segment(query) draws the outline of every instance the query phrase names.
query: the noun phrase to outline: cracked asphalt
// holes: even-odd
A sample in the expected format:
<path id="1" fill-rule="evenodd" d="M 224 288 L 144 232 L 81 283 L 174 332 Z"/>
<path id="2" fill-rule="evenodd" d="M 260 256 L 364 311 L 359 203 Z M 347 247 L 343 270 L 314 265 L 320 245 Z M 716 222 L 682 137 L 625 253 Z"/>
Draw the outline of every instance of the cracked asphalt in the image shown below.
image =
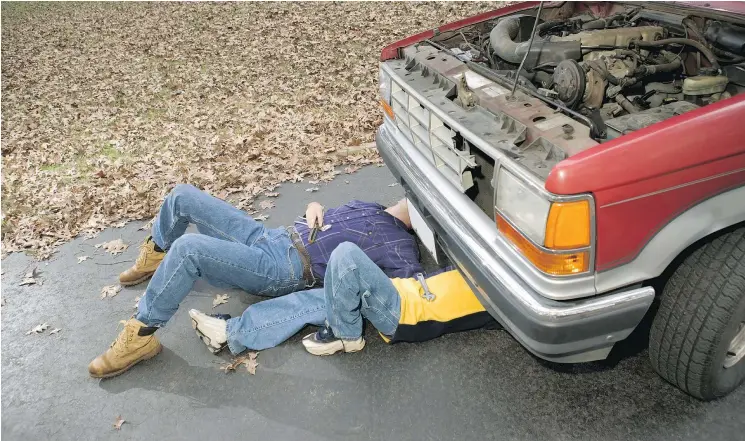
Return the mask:
<path id="1" fill-rule="evenodd" d="M 139 222 L 102 232 L 98 238 L 67 243 L 50 261 L 38 263 L 17 253 L 2 261 L 2 433 L 5 440 L 154 439 L 166 440 L 245 439 L 290 440 L 598 440 L 745 440 L 745 386 L 719 402 L 703 403 L 689 397 L 656 376 L 648 363 L 643 331 L 615 352 L 614 362 L 562 366 L 541 361 L 527 353 L 505 331 L 486 330 L 450 335 L 427 343 L 386 345 L 367 327 L 368 346 L 361 353 L 322 358 L 306 354 L 299 342 L 302 333 L 279 347 L 261 352 L 256 376 L 241 372 L 224 374 L 216 363 L 230 358 L 211 355 L 192 332 L 186 311 L 192 307 L 209 311 L 214 294 L 223 292 L 200 282 L 167 327 L 158 332 L 165 350 L 158 356 L 111 380 L 94 380 L 87 375 L 87 363 L 110 344 L 117 334 L 118 321 L 128 318 L 144 286 L 123 289 L 115 298 L 99 299 L 100 288 L 117 282 L 116 275 L 134 262 L 138 244 L 145 235 Z M 403 194 L 385 167 L 367 167 L 352 175 L 341 175 L 315 193 L 307 193 L 308 183 L 284 184 L 266 223 L 271 226 L 289 224 L 311 198 L 330 206 L 355 198 L 391 204 Z M 236 315 L 259 298 L 234 290 L 228 303 L 215 310 Z M 120 237 L 131 245 L 124 254 L 113 256 L 103 253 L 92 245 Z M 24 273 L 37 265 L 43 285 L 18 287 Z M 29 330 L 43 321 L 62 330 L 57 334 L 24 335 Z M 111 426 L 120 414 L 126 421 L 119 432 Z M 76 256 L 88 255 L 92 258 L 78 264 Z"/>

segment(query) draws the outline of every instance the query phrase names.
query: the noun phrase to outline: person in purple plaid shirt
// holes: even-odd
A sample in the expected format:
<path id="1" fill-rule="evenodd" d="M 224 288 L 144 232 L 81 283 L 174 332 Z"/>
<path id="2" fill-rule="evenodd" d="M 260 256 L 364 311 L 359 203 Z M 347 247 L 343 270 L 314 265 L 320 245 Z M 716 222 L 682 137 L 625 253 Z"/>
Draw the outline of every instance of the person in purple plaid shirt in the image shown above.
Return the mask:
<path id="1" fill-rule="evenodd" d="M 167 323 L 199 278 L 215 286 L 239 288 L 256 295 L 276 297 L 322 284 L 331 253 L 341 243 L 350 242 L 356 245 L 390 277 L 409 278 L 422 271 L 415 237 L 409 232 L 411 224 L 405 199 L 390 207 L 354 200 L 342 206 L 326 210 L 317 202 L 309 203 L 304 217 L 300 218 L 290 227 L 268 228 L 244 212 L 190 185 L 180 184 L 175 187 L 165 199 L 153 224 L 151 236 L 146 239 L 134 266 L 121 274 L 119 280 L 122 285 L 129 286 L 143 282 L 152 277 L 133 317 L 125 322 L 124 329 L 107 351 L 92 361 L 89 366 L 90 375 L 97 378 L 111 377 L 122 373 L 140 361 L 154 357 L 163 348 L 154 335 L 155 331 Z M 195 224 L 199 234 L 184 234 L 189 224 Z"/>

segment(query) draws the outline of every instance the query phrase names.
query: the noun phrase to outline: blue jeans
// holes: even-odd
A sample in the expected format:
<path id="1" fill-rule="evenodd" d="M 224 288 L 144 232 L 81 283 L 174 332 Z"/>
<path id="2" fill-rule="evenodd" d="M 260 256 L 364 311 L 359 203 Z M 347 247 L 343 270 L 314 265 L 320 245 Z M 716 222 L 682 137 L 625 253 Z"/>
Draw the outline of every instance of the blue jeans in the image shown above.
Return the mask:
<path id="1" fill-rule="evenodd" d="M 389 336 L 393 335 L 398 326 L 400 315 L 400 297 L 392 282 L 381 269 L 354 244 L 346 242 L 339 245 L 331 254 L 325 277 L 324 288 L 307 290 L 260 302 L 250 306 L 241 317 L 227 320 L 228 344 L 232 353 L 237 354 L 246 349 L 261 350 L 273 347 L 283 342 L 309 324 L 319 326 L 327 322 L 337 337 L 344 339 L 356 339 L 362 336 L 363 319 L 367 318 L 379 332 Z"/>
<path id="2" fill-rule="evenodd" d="M 253 294 L 268 296 L 279 296 L 305 288 L 306 282 L 303 277 L 303 266 L 299 254 L 285 228 L 269 229 L 242 211 L 189 185 L 181 184 L 173 189 L 166 198 L 152 229 L 152 240 L 167 253 L 148 285 L 145 293 L 140 301 L 136 318 L 148 326 L 163 326 L 176 312 L 180 303 L 191 290 L 196 280 L 202 278 L 212 285 L 222 287 L 239 288 Z M 200 234 L 183 234 L 190 223 L 195 224 Z"/>

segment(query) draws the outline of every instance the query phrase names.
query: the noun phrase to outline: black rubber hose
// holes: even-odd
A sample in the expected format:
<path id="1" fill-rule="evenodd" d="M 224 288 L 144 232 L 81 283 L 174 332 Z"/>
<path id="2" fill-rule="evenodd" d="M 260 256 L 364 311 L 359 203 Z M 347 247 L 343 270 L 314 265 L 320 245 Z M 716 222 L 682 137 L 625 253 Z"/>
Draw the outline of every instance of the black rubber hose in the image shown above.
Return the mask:
<path id="1" fill-rule="evenodd" d="M 506 61 L 512 63 L 517 64 L 521 62 L 528 49 L 528 42 L 518 43 L 514 41 L 519 31 L 519 18 L 515 17 L 511 17 L 500 20 L 490 33 L 490 40 L 493 51 L 501 58 Z"/>
<path id="2" fill-rule="evenodd" d="M 619 93 L 614 98 L 617 103 L 626 111 L 631 114 L 638 113 L 639 109 L 632 103 L 623 95 Z"/>
<path id="3" fill-rule="evenodd" d="M 615 51 L 618 55 L 625 56 L 630 56 L 634 58 L 637 62 L 641 63 L 641 58 L 640 54 L 632 50 L 623 49 L 619 49 Z"/>
<path id="4" fill-rule="evenodd" d="M 539 37 L 545 30 L 552 28 L 552 27 L 564 24 L 564 21 L 547 21 L 538 25 L 536 29 L 536 33 Z"/>
<path id="5" fill-rule="evenodd" d="M 586 63 L 586 64 L 601 75 L 605 80 L 614 85 L 619 85 L 620 83 L 618 79 L 614 76 L 608 73 L 604 66 L 599 63 L 595 61 L 590 61 Z"/>
<path id="6" fill-rule="evenodd" d="M 712 47 L 712 51 L 717 57 L 720 62 L 727 63 L 737 63 L 745 61 L 745 56 L 741 56 L 724 50 L 719 49 L 715 47 Z"/>
<path id="7" fill-rule="evenodd" d="M 666 39 L 651 41 L 634 41 L 633 44 L 638 47 L 658 47 L 673 44 L 679 44 L 691 46 L 699 50 L 709 61 L 713 68 L 720 70 L 720 66 L 715 56 L 711 50 L 700 42 L 691 39 L 683 38 L 668 38 Z"/>
<path id="8" fill-rule="evenodd" d="M 675 71 L 681 67 L 681 62 L 679 58 L 668 63 L 653 65 L 643 65 L 636 68 L 634 72 L 634 76 L 641 76 L 650 75 L 661 72 L 670 72 Z"/>
<path id="9" fill-rule="evenodd" d="M 723 63 L 737 63 L 745 61 L 745 56 L 740 56 L 722 49 L 712 46 L 711 49 L 714 54 L 717 58 L 717 60 Z M 703 34 L 694 21 L 689 18 L 683 18 L 682 23 L 695 38 L 697 40 L 705 43 L 706 40 Z"/>

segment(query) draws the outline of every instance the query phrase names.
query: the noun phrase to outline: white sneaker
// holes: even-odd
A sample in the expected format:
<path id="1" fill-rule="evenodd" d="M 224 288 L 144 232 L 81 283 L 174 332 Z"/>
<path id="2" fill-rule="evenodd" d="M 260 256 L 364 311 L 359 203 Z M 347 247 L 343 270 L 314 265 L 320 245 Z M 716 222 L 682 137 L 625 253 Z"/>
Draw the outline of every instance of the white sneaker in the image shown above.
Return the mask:
<path id="1" fill-rule="evenodd" d="M 220 352 L 227 344 L 227 324 L 226 320 L 210 316 L 195 309 L 190 309 L 189 314 L 192 319 L 192 326 L 195 330 L 198 336 L 213 354 Z"/>
<path id="2" fill-rule="evenodd" d="M 365 341 L 363 337 L 353 340 L 344 340 L 336 338 L 330 328 L 324 327 L 317 332 L 304 337 L 302 343 L 306 350 L 311 354 L 321 356 L 334 354 L 341 351 L 349 353 L 353 352 L 357 352 L 363 349 L 365 345 Z"/>

